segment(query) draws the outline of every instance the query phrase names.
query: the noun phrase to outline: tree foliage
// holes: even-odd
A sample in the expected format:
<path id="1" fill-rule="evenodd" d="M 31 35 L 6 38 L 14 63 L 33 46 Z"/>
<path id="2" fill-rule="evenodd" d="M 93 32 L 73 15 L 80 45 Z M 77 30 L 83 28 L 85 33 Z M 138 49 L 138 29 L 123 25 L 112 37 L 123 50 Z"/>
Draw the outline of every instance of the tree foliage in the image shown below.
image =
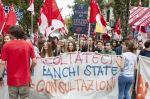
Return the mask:
<path id="1" fill-rule="evenodd" d="M 24 11 L 24 16 L 23 21 L 19 22 L 19 24 L 21 24 L 23 26 L 27 33 L 29 33 L 29 31 L 31 28 L 31 13 L 28 11 L 27 10 L 28 6 L 29 8 L 30 0 L 2 0 L 3 4 L 9 6 L 11 6 L 12 3 L 14 3 L 14 7 L 23 9 Z M 33 22 L 34 26 L 33 24 L 34 27 L 33 28 L 34 30 L 36 26 L 37 27 L 38 18 L 40 9 L 40 6 L 43 6 L 43 2 L 45 1 L 41 0 L 34 0 L 35 10 L 35 14 L 33 20 L 34 18 Z"/>

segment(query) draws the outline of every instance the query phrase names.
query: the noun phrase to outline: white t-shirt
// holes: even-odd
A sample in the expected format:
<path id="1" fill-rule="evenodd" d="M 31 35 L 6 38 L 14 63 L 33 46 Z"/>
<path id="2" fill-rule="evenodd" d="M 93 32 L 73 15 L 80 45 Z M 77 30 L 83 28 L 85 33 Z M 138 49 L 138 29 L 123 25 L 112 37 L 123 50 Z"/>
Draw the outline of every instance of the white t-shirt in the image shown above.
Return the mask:
<path id="1" fill-rule="evenodd" d="M 127 52 L 122 54 L 122 58 L 126 59 L 125 60 L 124 68 L 122 70 L 121 68 L 120 76 L 133 77 L 134 75 L 134 67 L 137 60 L 137 58 L 136 54 L 134 54 L 130 52 Z"/>

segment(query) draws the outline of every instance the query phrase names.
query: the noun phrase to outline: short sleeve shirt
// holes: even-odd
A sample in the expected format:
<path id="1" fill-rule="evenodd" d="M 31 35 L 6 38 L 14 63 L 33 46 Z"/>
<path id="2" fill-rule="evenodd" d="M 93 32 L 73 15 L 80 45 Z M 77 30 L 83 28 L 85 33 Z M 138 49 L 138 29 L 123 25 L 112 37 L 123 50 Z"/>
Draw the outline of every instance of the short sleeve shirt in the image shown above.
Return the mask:
<path id="1" fill-rule="evenodd" d="M 33 46 L 31 43 L 24 40 L 13 40 L 7 43 L 3 46 L 1 54 L 1 58 L 2 60 L 7 62 L 7 82 L 8 86 L 15 86 L 28 85 L 28 83 L 29 83 L 31 79 L 30 68 L 30 58 L 35 58 L 35 54 Z"/>
<path id="2" fill-rule="evenodd" d="M 134 67 L 137 60 L 137 58 L 136 54 L 134 54 L 130 52 L 125 52 L 127 53 L 123 53 L 122 56 L 125 60 L 124 68 L 122 70 L 121 68 L 120 76 L 133 77 L 134 75 Z"/>

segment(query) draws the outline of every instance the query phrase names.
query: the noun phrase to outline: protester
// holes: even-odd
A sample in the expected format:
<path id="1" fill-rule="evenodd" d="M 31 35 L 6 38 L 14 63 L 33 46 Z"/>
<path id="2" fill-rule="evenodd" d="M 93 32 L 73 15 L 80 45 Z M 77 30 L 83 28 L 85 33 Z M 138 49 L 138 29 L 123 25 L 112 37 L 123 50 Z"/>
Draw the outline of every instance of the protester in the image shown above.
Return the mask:
<path id="1" fill-rule="evenodd" d="M 104 50 L 101 51 L 101 55 L 102 54 L 115 55 L 117 54 L 111 49 L 111 42 L 110 41 L 106 41 L 105 43 L 104 41 Z"/>
<path id="2" fill-rule="evenodd" d="M 94 52 L 95 50 L 94 42 L 92 38 L 90 36 L 87 41 L 87 44 L 83 47 L 82 52 L 87 52 L 88 50 L 88 40 L 89 42 L 89 52 Z"/>
<path id="3" fill-rule="evenodd" d="M 68 42 L 68 47 L 67 48 L 68 52 L 74 52 L 75 50 L 75 46 L 73 42 Z"/>
<path id="4" fill-rule="evenodd" d="M 83 47 L 85 46 L 84 41 L 83 39 L 80 39 L 79 44 L 79 48 L 80 46 L 79 50 L 82 52 Z"/>
<path id="5" fill-rule="evenodd" d="M 76 43 L 75 46 L 75 51 L 80 51 L 80 48 L 78 43 Z"/>
<path id="6" fill-rule="evenodd" d="M 112 50 L 115 51 L 118 45 L 116 40 L 113 40 L 112 43 Z"/>
<path id="7" fill-rule="evenodd" d="M 62 53 L 68 52 L 67 51 L 67 43 L 65 39 L 61 39 L 63 40 L 59 40 L 57 47 L 57 56 L 58 56 Z"/>
<path id="8" fill-rule="evenodd" d="M 143 51 L 143 43 L 144 42 L 140 41 L 138 43 L 137 53 L 137 57 L 142 49 Z"/>
<path id="9" fill-rule="evenodd" d="M 6 34 L 4 36 L 4 43 L 6 43 L 10 41 L 11 41 L 11 39 L 10 35 Z"/>
<path id="10" fill-rule="evenodd" d="M 57 56 L 57 52 L 58 54 L 57 50 L 58 38 L 57 37 L 53 37 L 52 44 L 53 56 Z"/>
<path id="11" fill-rule="evenodd" d="M 148 40 L 144 43 L 145 49 L 141 50 L 139 54 L 139 55 L 143 56 L 150 57 L 150 40 Z"/>
<path id="12" fill-rule="evenodd" d="M 53 53 L 51 43 L 47 41 L 46 40 L 43 44 L 42 51 L 41 49 L 41 54 L 40 54 L 42 58 L 53 57 Z"/>
<path id="13" fill-rule="evenodd" d="M 119 67 L 121 68 L 120 75 L 118 79 L 119 92 L 119 96 L 118 99 L 124 99 L 124 95 L 126 99 L 131 99 L 131 97 L 129 93 L 129 91 L 134 79 L 134 70 L 137 69 L 137 58 L 136 54 L 137 46 L 135 41 L 127 40 L 126 42 L 125 40 L 125 45 L 124 47 L 126 52 L 122 54 L 122 58 L 120 62 L 119 62 L 117 58 L 115 60 Z"/>
<path id="14" fill-rule="evenodd" d="M 95 48 L 95 52 L 100 53 L 103 49 L 103 45 L 102 41 L 97 41 L 96 45 L 98 46 Z"/>
<path id="15" fill-rule="evenodd" d="M 123 39 L 121 45 L 117 47 L 115 51 L 116 53 L 116 55 L 123 55 L 121 54 L 125 53 L 125 41 L 130 40 L 128 39 Z"/>
<path id="16" fill-rule="evenodd" d="M 43 45 L 46 40 L 42 37 L 41 36 L 38 40 L 38 42 L 37 46 L 40 52 L 41 52 Z"/>
<path id="17" fill-rule="evenodd" d="M 2 49 L 1 58 L 2 60 L 0 68 L 1 68 L 0 75 L 0 87 L 2 87 L 4 86 L 4 82 L 2 77 L 3 71 L 4 73 L 4 68 L 7 61 L 7 80 L 9 95 L 9 99 L 18 99 L 18 96 L 20 96 L 20 99 L 30 99 L 29 83 L 31 80 L 31 74 L 30 70 L 32 71 L 36 63 L 36 60 L 33 46 L 32 45 L 32 44 L 24 40 L 23 41 L 24 37 L 25 34 L 22 27 L 18 25 L 17 25 L 9 27 L 9 30 L 12 36 L 13 40 L 5 44 L 4 45 Z M 31 68 L 30 66 L 30 57 L 32 60 Z"/>

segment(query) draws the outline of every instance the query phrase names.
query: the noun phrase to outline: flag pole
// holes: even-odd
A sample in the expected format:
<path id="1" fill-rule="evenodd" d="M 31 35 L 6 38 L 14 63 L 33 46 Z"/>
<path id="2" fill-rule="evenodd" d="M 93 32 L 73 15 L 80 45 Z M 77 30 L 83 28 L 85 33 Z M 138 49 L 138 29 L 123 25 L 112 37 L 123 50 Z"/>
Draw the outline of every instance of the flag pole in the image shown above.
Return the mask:
<path id="1" fill-rule="evenodd" d="M 5 21 L 1 29 L 0 34 L 1 35 L 4 27 L 5 25 Z"/>
<path id="2" fill-rule="evenodd" d="M 31 12 L 31 33 L 30 34 L 34 33 L 33 32 L 33 14 Z"/>
<path id="3" fill-rule="evenodd" d="M 80 33 L 79 35 L 78 33 L 78 45 L 79 43 Z"/>
<path id="4" fill-rule="evenodd" d="M 89 25 L 88 34 L 88 47 L 87 51 L 89 52 L 89 43 L 90 31 L 90 23 L 89 21 Z"/>

